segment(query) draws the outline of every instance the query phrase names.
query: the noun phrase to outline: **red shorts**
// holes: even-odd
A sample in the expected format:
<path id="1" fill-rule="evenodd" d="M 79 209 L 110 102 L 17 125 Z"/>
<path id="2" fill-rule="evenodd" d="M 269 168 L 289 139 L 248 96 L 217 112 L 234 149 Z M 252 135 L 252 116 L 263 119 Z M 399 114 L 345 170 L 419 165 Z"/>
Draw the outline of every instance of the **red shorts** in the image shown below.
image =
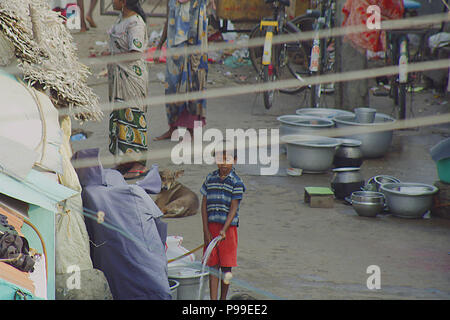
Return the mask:
<path id="1" fill-rule="evenodd" d="M 238 242 L 237 231 L 237 226 L 230 226 L 226 232 L 226 239 L 218 242 L 215 247 L 212 251 L 207 263 L 208 266 L 233 267 L 237 267 L 237 246 Z M 220 223 L 216 223 L 210 222 L 208 225 L 209 230 L 213 239 L 218 236 L 224 225 Z M 205 246 L 204 251 L 205 253 L 206 248 Z"/>

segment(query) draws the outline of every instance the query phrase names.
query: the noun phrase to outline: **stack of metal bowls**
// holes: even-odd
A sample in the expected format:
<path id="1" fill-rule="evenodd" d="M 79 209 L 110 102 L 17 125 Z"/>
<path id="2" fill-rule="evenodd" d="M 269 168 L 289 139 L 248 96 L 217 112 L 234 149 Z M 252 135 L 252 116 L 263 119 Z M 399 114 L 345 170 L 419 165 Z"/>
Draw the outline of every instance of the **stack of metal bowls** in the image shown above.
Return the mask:
<path id="1" fill-rule="evenodd" d="M 405 218 L 421 218 L 432 208 L 433 202 L 433 196 L 438 192 L 438 188 L 434 186 L 420 183 L 385 183 L 380 186 L 380 191 L 384 194 L 389 211 L 395 216 Z"/>
<path id="2" fill-rule="evenodd" d="M 389 183 L 400 183 L 401 181 L 395 177 L 387 175 L 378 175 L 369 179 L 367 183 L 364 187 L 364 190 L 369 191 L 373 191 L 380 192 L 380 187 L 382 184 Z"/>
<path id="3" fill-rule="evenodd" d="M 379 192 L 363 191 L 356 191 L 351 194 L 351 202 L 353 208 L 359 216 L 370 217 L 376 217 L 380 213 L 384 211 L 385 205 L 385 199 L 383 194 Z"/>

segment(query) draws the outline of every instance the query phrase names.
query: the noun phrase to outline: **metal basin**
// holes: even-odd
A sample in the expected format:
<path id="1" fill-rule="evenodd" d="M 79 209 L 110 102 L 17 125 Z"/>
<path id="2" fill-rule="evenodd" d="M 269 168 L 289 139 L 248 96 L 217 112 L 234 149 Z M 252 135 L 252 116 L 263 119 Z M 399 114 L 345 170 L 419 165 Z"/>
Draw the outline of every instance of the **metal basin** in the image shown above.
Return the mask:
<path id="1" fill-rule="evenodd" d="M 323 118 L 310 116 L 290 115 L 284 115 L 277 118 L 280 123 L 280 136 L 296 134 L 303 134 L 320 135 L 320 130 L 332 128 L 336 125 L 332 120 Z"/>
<path id="2" fill-rule="evenodd" d="M 303 135 L 287 135 L 280 138 L 282 142 L 286 143 L 287 147 L 287 156 L 290 167 L 302 169 L 306 172 L 324 172 L 331 168 L 336 150 L 339 145 L 339 141 L 337 139 L 319 136 Z"/>
<path id="3" fill-rule="evenodd" d="M 386 130 L 388 131 L 371 132 L 345 136 L 344 138 L 355 139 L 361 141 L 361 150 L 364 158 L 375 158 L 382 157 L 389 149 L 391 145 L 393 136 L 393 130 Z M 333 118 L 337 128 L 344 128 L 365 127 L 369 128 L 373 126 L 382 125 L 388 123 L 397 121 L 395 119 L 385 114 L 377 113 L 373 123 L 360 123 L 356 122 L 355 117 L 346 115 L 342 116 L 337 116 Z"/>
<path id="4" fill-rule="evenodd" d="M 307 116 L 311 116 L 330 119 L 331 120 L 336 116 L 344 115 L 349 116 L 355 116 L 355 114 L 349 111 L 342 110 L 338 109 L 326 108 L 303 108 L 295 110 L 297 115 Z"/>
<path id="5" fill-rule="evenodd" d="M 417 183 L 387 183 L 380 186 L 380 191 L 384 194 L 388 208 L 392 215 L 404 218 L 422 218 L 425 213 L 432 208 L 433 200 L 433 195 L 438 192 L 438 188 L 432 185 Z"/>

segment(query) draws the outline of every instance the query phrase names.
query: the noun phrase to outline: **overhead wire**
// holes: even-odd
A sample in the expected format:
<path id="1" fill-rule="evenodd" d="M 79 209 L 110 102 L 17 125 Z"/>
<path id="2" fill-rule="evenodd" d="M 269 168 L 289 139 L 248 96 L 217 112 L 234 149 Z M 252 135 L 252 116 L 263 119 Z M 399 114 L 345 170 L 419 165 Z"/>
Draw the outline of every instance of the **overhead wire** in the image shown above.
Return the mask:
<path id="1" fill-rule="evenodd" d="M 144 102 L 150 106 L 162 105 L 166 103 L 170 103 L 200 99 L 208 99 L 253 93 L 258 93 L 264 91 L 295 87 L 299 86 L 299 80 L 280 80 L 275 82 L 207 90 L 198 92 L 150 97 Z M 420 126 L 426 126 L 446 123 L 450 122 L 450 115 L 438 115 L 412 119 L 400 120 L 391 123 L 368 127 L 344 129 L 332 129 L 322 132 L 327 136 L 334 137 L 353 134 L 402 129 Z M 381 76 L 398 74 L 398 65 L 373 69 L 353 71 L 337 74 L 330 74 L 306 78 L 302 85 L 306 86 L 314 84 L 357 80 Z M 350 33 L 357 33 L 367 31 L 366 26 L 360 27 L 341 27 L 319 31 L 303 32 L 299 34 L 274 36 L 272 44 L 277 44 L 309 40 L 314 39 L 318 34 L 319 38 L 344 36 Z M 207 47 L 194 47 L 181 50 L 167 50 L 167 57 L 184 54 L 203 53 L 224 50 L 263 46 L 264 38 L 256 39 L 249 39 L 248 43 L 243 44 L 235 43 L 222 43 L 211 45 Z M 440 14 L 406 19 L 385 21 L 381 23 L 383 30 L 402 29 L 420 24 L 434 24 L 440 21 L 449 21 L 449 14 Z M 87 65 L 93 66 L 138 59 L 148 56 L 145 54 L 126 54 L 126 55 L 84 59 L 81 61 Z M 442 69 L 450 67 L 450 62 L 446 60 L 408 64 L 408 72 Z M 170 158 L 171 148 L 166 149 L 147 151 L 140 155 L 141 160 L 157 160 Z M 105 221 L 101 223 L 106 227 L 118 232 L 125 237 L 146 247 L 142 241 L 113 224 Z M 89 167 L 98 164 L 98 158 L 83 160 L 73 160 L 74 168 Z M 117 103 L 109 103 L 101 105 L 102 110 L 115 110 L 127 107 L 132 101 Z M 77 212 L 91 219 L 98 220 L 98 213 L 83 207 L 77 208 L 71 207 Z M 102 164 L 111 165 L 117 163 L 117 157 L 102 157 Z M 275 295 L 260 290 L 243 283 L 240 284 L 252 290 L 273 298 Z M 270 146 L 272 144 L 258 141 L 255 145 L 250 143 L 246 148 Z M 60 115 L 69 114 L 70 112 L 60 109 Z M 232 279 L 237 285 L 241 282 L 237 279 Z"/>

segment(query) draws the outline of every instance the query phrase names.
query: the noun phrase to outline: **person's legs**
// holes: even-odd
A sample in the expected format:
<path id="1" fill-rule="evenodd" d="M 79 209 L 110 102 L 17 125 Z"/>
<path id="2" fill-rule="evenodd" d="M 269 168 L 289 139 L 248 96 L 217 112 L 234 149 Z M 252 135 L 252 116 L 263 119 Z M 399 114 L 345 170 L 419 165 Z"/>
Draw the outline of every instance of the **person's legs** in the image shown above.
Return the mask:
<path id="1" fill-rule="evenodd" d="M 171 137 L 173 133 L 177 128 L 178 127 L 170 126 L 168 131 L 167 131 L 163 134 L 162 135 L 155 138 L 154 139 L 155 141 L 171 139 Z"/>
<path id="2" fill-rule="evenodd" d="M 80 32 L 85 32 L 89 29 L 86 24 L 85 18 L 84 7 L 84 0 L 77 0 L 77 4 L 80 10 L 80 14 L 81 26 Z"/>
<path id="3" fill-rule="evenodd" d="M 229 284 L 227 284 L 224 282 L 225 274 L 229 272 L 231 272 L 231 267 L 221 267 L 221 270 L 223 275 L 221 283 L 221 293 L 220 300 L 226 300 L 229 287 Z"/>
<path id="4" fill-rule="evenodd" d="M 210 299 L 213 300 L 218 300 L 218 292 L 219 278 L 211 273 L 209 275 L 210 294 Z M 217 266 L 213 266 L 215 267 L 210 267 L 215 269 L 218 271 L 219 271 L 219 267 Z"/>
<path id="5" fill-rule="evenodd" d="M 90 5 L 88 13 L 86 15 L 86 20 L 90 25 L 91 27 L 96 28 L 97 26 L 94 21 L 92 17 L 93 15 L 93 11 L 95 8 L 98 0 L 91 0 L 90 3 Z"/>
<path id="6" fill-rule="evenodd" d="M 179 89 L 185 87 L 184 77 L 186 73 L 185 68 L 185 58 L 184 54 L 176 57 L 173 56 L 168 58 L 166 62 L 166 84 L 165 95 L 170 95 L 179 93 Z M 166 106 L 166 112 L 169 128 L 170 129 L 160 136 L 154 138 L 155 141 L 162 140 L 171 139 L 172 133 L 179 127 L 176 123 L 179 117 L 180 109 L 184 103 L 167 103 Z"/>

